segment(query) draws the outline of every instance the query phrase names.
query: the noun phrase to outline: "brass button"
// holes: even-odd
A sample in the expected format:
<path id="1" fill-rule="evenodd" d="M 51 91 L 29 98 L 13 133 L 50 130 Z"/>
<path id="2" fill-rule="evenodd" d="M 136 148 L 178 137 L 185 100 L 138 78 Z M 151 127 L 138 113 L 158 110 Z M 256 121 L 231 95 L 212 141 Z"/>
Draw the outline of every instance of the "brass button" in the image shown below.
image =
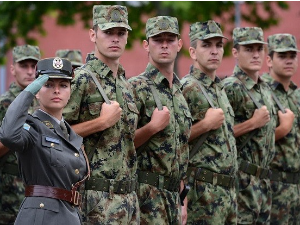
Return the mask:
<path id="1" fill-rule="evenodd" d="M 51 143 L 51 147 L 54 147 L 56 145 L 53 143 Z"/>
<path id="2" fill-rule="evenodd" d="M 76 156 L 74 157 L 79 157 L 79 154 L 77 153 L 73 154 Z"/>
<path id="3" fill-rule="evenodd" d="M 44 204 L 42 203 L 40 203 L 40 208 L 43 208 L 44 206 Z"/>
<path id="4" fill-rule="evenodd" d="M 75 173 L 78 174 L 79 174 L 79 170 L 77 169 L 75 169 Z"/>

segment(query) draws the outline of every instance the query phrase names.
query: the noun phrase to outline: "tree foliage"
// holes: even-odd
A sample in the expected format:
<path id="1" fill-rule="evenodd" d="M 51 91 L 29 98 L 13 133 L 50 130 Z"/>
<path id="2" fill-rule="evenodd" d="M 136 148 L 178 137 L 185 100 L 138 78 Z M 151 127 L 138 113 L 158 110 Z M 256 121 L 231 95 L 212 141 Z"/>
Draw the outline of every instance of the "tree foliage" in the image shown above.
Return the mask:
<path id="1" fill-rule="evenodd" d="M 181 27 L 186 22 L 192 23 L 198 21 L 205 21 L 216 17 L 223 21 L 223 31 L 225 28 L 224 24 L 232 24 L 231 29 L 234 25 L 235 6 L 233 1 L 206 1 L 200 2 L 192 1 L 188 2 L 184 1 L 151 1 L 147 2 L 129 1 L 104 1 L 106 2 L 66 1 L 2 1 L 0 4 L 0 63 L 4 64 L 4 57 L 7 51 L 17 44 L 20 39 L 29 44 L 39 45 L 37 41 L 31 33 L 36 32 L 43 35 L 47 35 L 47 28 L 43 26 L 43 20 L 47 15 L 55 16 L 57 25 L 62 26 L 69 26 L 75 24 L 77 15 L 82 20 L 86 28 L 91 28 L 92 12 L 93 5 L 100 4 L 112 5 L 115 4 L 124 5 L 128 7 L 130 25 L 133 29 L 130 35 L 127 47 L 131 47 L 134 40 L 142 40 L 144 36 L 145 23 L 144 18 L 160 15 L 168 15 L 177 17 Z M 247 5 L 247 12 L 242 12 L 242 19 L 250 22 L 264 29 L 274 25 L 278 24 L 279 20 L 274 12 L 275 7 L 285 10 L 289 8 L 286 2 L 246 2 L 242 3 Z M 265 12 L 263 17 L 259 12 Z"/>

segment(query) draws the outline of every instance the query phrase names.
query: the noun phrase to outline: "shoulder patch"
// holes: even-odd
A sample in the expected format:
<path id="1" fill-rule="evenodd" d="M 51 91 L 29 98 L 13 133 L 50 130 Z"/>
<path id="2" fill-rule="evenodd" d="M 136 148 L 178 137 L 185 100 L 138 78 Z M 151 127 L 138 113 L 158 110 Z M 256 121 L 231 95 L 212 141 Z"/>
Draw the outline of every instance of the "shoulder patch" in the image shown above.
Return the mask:
<path id="1" fill-rule="evenodd" d="M 29 124 L 25 123 L 23 126 L 23 130 L 24 129 L 28 131 L 29 131 L 29 130 L 31 126 Z"/>
<path id="2" fill-rule="evenodd" d="M 54 128 L 53 124 L 49 121 L 43 121 L 44 124 L 49 128 Z"/>

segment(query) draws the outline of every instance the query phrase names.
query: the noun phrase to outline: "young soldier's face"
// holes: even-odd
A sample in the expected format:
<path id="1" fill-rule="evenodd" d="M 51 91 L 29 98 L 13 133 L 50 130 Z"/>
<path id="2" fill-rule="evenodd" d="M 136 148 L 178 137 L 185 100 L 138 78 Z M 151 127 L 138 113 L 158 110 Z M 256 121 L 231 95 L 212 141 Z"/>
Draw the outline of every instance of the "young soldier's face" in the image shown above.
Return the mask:
<path id="1" fill-rule="evenodd" d="M 96 33 L 94 30 L 90 30 L 90 40 L 96 44 L 96 49 L 95 53 L 96 57 L 100 59 L 105 62 L 108 59 L 114 60 L 118 60 L 124 52 L 126 44 L 127 44 L 128 32 L 126 28 L 118 27 L 114 27 L 116 28 L 112 28 L 105 30 L 101 30 L 98 28 Z"/>
<path id="2" fill-rule="evenodd" d="M 238 50 L 234 48 L 232 50 L 233 56 L 238 60 L 238 64 L 241 69 L 246 72 L 256 72 L 261 70 L 263 64 L 263 60 L 265 55 L 264 48 L 263 44 L 249 44 L 247 45 L 240 45 L 240 46 L 239 50 Z"/>
<path id="3" fill-rule="evenodd" d="M 224 52 L 223 46 L 223 42 L 221 37 L 213 37 L 215 38 L 211 38 L 204 40 L 198 40 L 196 49 L 192 47 L 189 48 L 191 58 L 197 62 L 196 68 L 197 67 L 203 72 L 207 74 L 209 74 L 215 72 L 220 65 L 221 64 Z"/>
<path id="4" fill-rule="evenodd" d="M 29 59 L 18 62 L 17 62 L 12 65 L 11 66 L 11 72 L 14 77 L 15 77 L 16 84 L 23 89 L 26 88 L 29 84 L 35 80 L 35 69 L 37 62 L 37 61 Z"/>
<path id="5" fill-rule="evenodd" d="M 65 106 L 66 106 L 68 101 L 70 98 L 71 91 L 70 84 L 70 80 L 57 78 L 53 79 L 50 78 L 44 85 L 37 94 L 36 96 L 40 104 L 41 109 L 55 116 L 57 111 L 62 111 Z"/>
<path id="6" fill-rule="evenodd" d="M 298 66 L 298 61 L 297 52 L 291 51 L 287 52 L 274 52 L 272 60 L 270 56 L 267 56 L 267 64 L 270 69 L 270 73 L 275 74 L 275 76 L 278 76 L 284 78 L 290 78 L 296 73 Z"/>
<path id="7" fill-rule="evenodd" d="M 179 37 L 175 34 L 166 32 L 154 36 L 149 38 L 149 40 L 143 42 L 143 45 L 145 49 L 149 54 L 150 60 L 158 64 L 167 64 L 174 63 L 176 57 L 182 46 L 182 40 L 177 38 Z"/>

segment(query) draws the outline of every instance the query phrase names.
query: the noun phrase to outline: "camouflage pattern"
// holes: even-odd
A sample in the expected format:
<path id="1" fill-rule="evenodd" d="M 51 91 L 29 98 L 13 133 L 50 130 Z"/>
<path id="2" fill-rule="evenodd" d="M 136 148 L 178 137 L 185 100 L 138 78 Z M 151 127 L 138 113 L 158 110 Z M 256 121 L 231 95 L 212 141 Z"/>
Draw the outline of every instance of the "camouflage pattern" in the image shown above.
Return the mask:
<path id="1" fill-rule="evenodd" d="M 64 108 L 64 118 L 71 124 L 76 124 L 91 120 L 99 117 L 102 105 L 104 101 L 95 84 L 92 78 L 84 68 L 86 68 L 92 72 L 97 74 L 98 79 L 105 92 L 110 100 L 119 102 L 122 112 L 121 119 L 113 126 L 101 132 L 95 133 L 85 137 L 83 142 L 88 156 L 94 148 L 95 152 L 90 161 L 91 177 L 111 179 L 118 181 L 132 179 L 136 176 L 137 162 L 136 157 L 136 153 L 133 141 L 137 125 L 138 113 L 134 100 L 131 86 L 127 81 L 125 77 L 125 72 L 120 64 L 116 78 L 114 78 L 113 73 L 108 66 L 99 60 L 91 53 L 88 61 L 84 66 L 80 67 L 75 70 L 75 78 L 73 79 L 71 88 L 72 92 L 68 105 Z M 139 218 L 129 206 L 134 204 L 131 200 L 136 198 L 135 192 L 125 195 L 112 194 L 113 200 L 107 202 L 102 200 L 103 193 L 99 191 L 86 190 L 84 194 L 86 202 L 83 203 L 83 219 L 85 222 L 90 221 L 94 221 L 95 216 L 99 222 L 90 224 L 105 224 L 112 218 L 108 217 L 112 214 L 119 215 L 119 220 L 122 220 L 121 216 L 128 218 L 134 217 Z M 126 215 L 118 213 L 123 211 L 127 211 Z M 96 200 L 101 195 L 101 202 Z M 120 198 L 123 198 L 121 205 Z M 114 211 L 108 211 L 109 208 Z"/>
<path id="2" fill-rule="evenodd" d="M 204 40 L 215 37 L 221 37 L 227 39 L 223 34 L 221 28 L 220 29 L 220 24 L 212 20 L 208 20 L 210 21 L 202 22 L 197 22 L 190 25 L 190 31 L 189 33 L 190 41 L 193 41 L 197 39 L 202 40 Z"/>
<path id="3" fill-rule="evenodd" d="M 153 17 L 148 19 L 146 25 L 146 37 L 147 39 L 161 33 L 167 32 L 172 33 L 178 35 L 180 35 L 179 30 L 178 22 L 176 17 L 164 16 L 156 16 L 158 17 Z"/>
<path id="4" fill-rule="evenodd" d="M 7 164 L 16 166 L 18 165 L 16 155 L 11 153 L 7 158 L 4 155 L 0 160 L 0 166 L 1 164 L 0 171 L 0 224 L 13 224 L 16 218 L 21 204 L 24 197 L 24 192 L 25 190 L 22 179 L 21 177 L 6 173 L 2 172 L 4 164 Z M 12 83 L 9 88 L 9 90 L 0 96 L 0 126 L 7 110 L 9 106 L 12 102 L 20 93 L 22 89 L 14 83 Z M 29 109 L 29 113 L 33 113 L 38 107 L 38 103 L 36 98 Z M 5 162 L 2 162 L 3 159 L 5 159 Z"/>
<path id="5" fill-rule="evenodd" d="M 173 85 L 170 90 L 169 83 L 165 77 L 159 71 L 159 70 L 149 63 L 144 73 L 141 74 L 152 80 L 156 87 L 159 98 L 164 106 L 168 108 L 170 112 L 170 121 L 168 125 L 165 129 L 155 134 L 146 143 L 136 150 L 142 152 L 138 157 L 138 169 L 142 171 L 146 171 L 173 178 L 179 180 L 183 180 L 187 169 L 188 159 L 188 140 L 190 135 L 191 117 L 187 104 L 182 94 L 180 81 L 175 74 L 173 78 Z M 138 194 L 141 212 L 141 222 L 152 224 L 179 224 L 180 212 L 179 201 L 179 192 L 170 192 L 164 189 L 158 189 L 153 186 L 141 184 Z M 149 86 L 145 79 L 140 76 L 129 78 L 129 82 L 133 85 L 137 108 L 140 112 L 139 116 L 138 129 L 149 123 L 153 112 L 157 106 Z"/>
<path id="6" fill-rule="evenodd" d="M 93 8 L 93 26 L 98 25 L 101 30 L 106 30 L 115 27 L 123 27 L 129 30 L 132 30 L 130 26 L 128 24 L 128 14 L 127 9 L 125 6 L 117 5 L 94 5 Z"/>
<path id="7" fill-rule="evenodd" d="M 268 53 L 269 55 L 272 51 L 277 52 L 282 52 L 293 51 L 300 52 L 297 48 L 296 37 L 290 34 L 275 34 L 270 36 L 269 36 L 267 40 L 268 46 Z"/>
<path id="8" fill-rule="evenodd" d="M 242 149 L 239 149 L 242 144 L 247 140 L 249 133 L 236 138 L 236 143 L 238 151 L 238 162 L 244 160 L 264 168 L 268 168 L 275 155 L 275 133 L 277 114 L 268 85 L 259 78 L 257 84 L 244 72 L 236 65 L 232 76 L 224 79 L 224 86 L 235 115 L 235 124 L 239 124 L 244 122 L 252 117 L 256 107 L 254 103 L 248 94 L 241 85 L 241 81 L 247 89 L 261 105 L 265 105 L 270 113 L 270 120 L 264 127 L 257 129 L 255 134 Z M 238 204 L 238 223 L 269 223 L 271 206 L 271 196 L 270 183 L 269 179 L 259 179 L 258 177 L 247 174 L 239 170 L 238 177 L 239 181 Z"/>
<path id="9" fill-rule="evenodd" d="M 194 124 L 203 119 L 207 111 L 211 107 L 201 90 L 195 79 L 201 82 L 211 100 L 216 107 L 223 110 L 225 117 L 225 121 L 219 129 L 210 131 L 210 134 L 193 158 L 189 158 L 189 167 L 205 168 L 215 173 L 230 175 L 235 177 L 238 169 L 237 164 L 237 153 L 234 134 L 233 135 L 234 113 L 222 85 L 221 81 L 217 76 L 213 82 L 205 73 L 194 67 L 191 73 L 182 78 L 181 82 L 183 86 L 183 94 L 188 104 L 193 120 Z M 205 221 L 209 224 L 236 224 L 236 209 L 237 209 L 235 189 L 230 189 L 220 186 L 215 186 L 206 182 L 199 182 L 194 182 L 191 190 L 188 194 L 188 224 L 200 224 Z M 189 146 L 191 151 L 197 142 L 200 136 L 192 141 Z M 202 195 L 201 200 L 199 197 Z"/>
<path id="10" fill-rule="evenodd" d="M 279 140 L 275 143 L 276 151 L 275 156 L 270 165 L 270 169 L 292 173 L 300 173 L 300 129 L 299 131 L 300 123 L 300 95 L 296 92 L 297 86 L 291 81 L 289 86 L 289 90 L 285 91 L 283 85 L 276 81 L 268 74 L 263 74 L 262 79 L 267 82 L 278 99 L 284 108 L 289 108 L 294 113 L 295 117 L 293 126 L 290 132 L 284 137 Z M 296 184 L 285 183 L 276 181 L 271 181 L 271 186 L 273 191 L 272 196 L 272 205 L 271 224 L 296 224 L 292 222 L 297 218 L 298 223 L 299 225 L 300 207 L 300 194 Z M 275 105 L 277 111 L 279 111 L 279 106 Z M 279 121 L 277 121 L 277 126 L 279 125 Z M 299 210 L 292 210 L 297 208 Z"/>
<path id="11" fill-rule="evenodd" d="M 82 209 L 84 213 L 88 213 L 83 215 L 83 225 L 97 225 L 110 224 L 112 225 L 117 224 L 121 224 L 136 225 L 140 224 L 140 211 L 136 191 L 125 195 L 121 194 L 114 194 L 111 198 L 108 192 L 96 191 L 90 190 L 86 190 L 83 199 Z"/>
<path id="12" fill-rule="evenodd" d="M 36 61 L 40 60 L 41 56 L 39 47 L 38 46 L 26 45 L 21 45 L 23 46 L 18 46 L 14 47 L 12 52 L 13 58 L 13 62 L 19 62 L 28 59 L 36 60 Z"/>
<path id="13" fill-rule="evenodd" d="M 234 28 L 233 33 L 233 37 L 232 37 L 234 46 L 235 45 L 238 44 L 240 45 L 255 44 L 255 43 L 260 44 L 266 44 L 268 43 L 264 42 L 263 30 L 259 27 L 245 27 L 243 28 Z"/>
<path id="14" fill-rule="evenodd" d="M 171 192 L 165 189 L 160 189 L 148 184 L 140 183 L 139 188 L 137 192 L 141 211 L 141 216 L 140 220 L 141 224 L 157 225 L 164 224 L 170 224 L 174 225 L 181 224 L 181 207 L 179 198 L 179 194 L 175 192 Z"/>
<path id="15" fill-rule="evenodd" d="M 237 224 L 237 202 L 236 192 L 234 188 L 224 188 L 221 186 L 211 184 L 206 182 L 196 181 L 191 187 L 191 189 L 188 194 L 188 212 L 187 223 L 188 225 L 203 224 L 209 224 L 213 225 L 218 224 Z"/>
<path id="16" fill-rule="evenodd" d="M 62 50 L 57 50 L 55 56 L 61 58 L 65 58 L 69 60 L 73 66 L 77 67 L 78 66 L 82 66 L 83 64 L 82 58 L 82 54 L 80 50 L 74 50 L 64 49 Z"/>

